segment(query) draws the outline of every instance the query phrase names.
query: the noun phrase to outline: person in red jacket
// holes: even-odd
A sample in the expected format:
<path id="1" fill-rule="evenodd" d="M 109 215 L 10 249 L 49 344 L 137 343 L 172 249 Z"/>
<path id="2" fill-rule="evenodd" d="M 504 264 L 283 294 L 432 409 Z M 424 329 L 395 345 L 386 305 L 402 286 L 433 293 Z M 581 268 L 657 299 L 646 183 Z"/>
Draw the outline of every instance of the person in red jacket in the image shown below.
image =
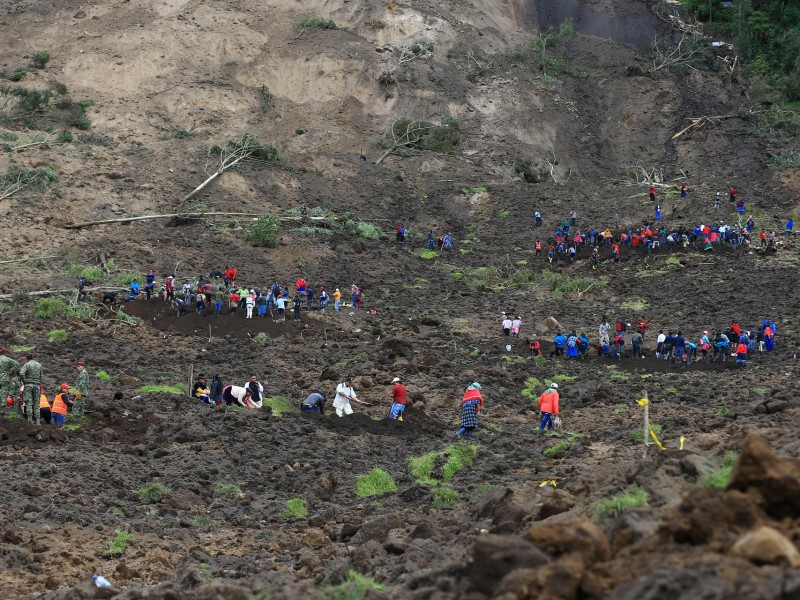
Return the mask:
<path id="1" fill-rule="evenodd" d="M 560 412 L 559 405 L 558 383 L 553 382 L 547 390 L 539 397 L 538 402 L 539 409 L 542 416 L 538 432 L 541 436 L 546 425 L 549 430 L 553 430 L 553 416 L 559 416 Z"/>
<path id="2" fill-rule="evenodd" d="M 407 392 L 406 388 L 402 383 L 400 377 L 396 377 L 392 380 L 393 386 L 391 393 L 392 403 L 390 414 L 390 418 L 400 421 L 403 421 L 403 416 L 406 405 L 406 400 Z"/>
<path id="3" fill-rule="evenodd" d="M 649 197 L 651 202 L 654 202 L 656 198 L 656 190 L 654 184 L 651 184 L 649 191 Z"/>
<path id="4" fill-rule="evenodd" d="M 736 362 L 738 368 L 744 368 L 747 360 L 748 348 L 747 344 L 743 342 L 739 342 L 736 351 Z"/>

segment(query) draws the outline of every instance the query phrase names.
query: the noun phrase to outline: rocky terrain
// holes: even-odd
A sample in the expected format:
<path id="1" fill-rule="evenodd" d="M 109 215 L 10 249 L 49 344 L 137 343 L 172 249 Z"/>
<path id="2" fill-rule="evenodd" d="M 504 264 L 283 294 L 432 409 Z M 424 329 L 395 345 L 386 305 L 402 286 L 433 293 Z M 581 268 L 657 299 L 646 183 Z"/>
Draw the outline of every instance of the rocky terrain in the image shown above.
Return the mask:
<path id="1" fill-rule="evenodd" d="M 788 598 L 797 595 L 800 578 L 797 440 L 798 251 L 790 244 L 773 254 L 754 248 L 644 252 L 627 248 L 616 266 L 605 251 L 597 271 L 590 270 L 584 248 L 575 263 L 535 257 L 532 249 L 575 209 L 580 225 L 627 231 L 654 217 L 646 192 L 653 179 L 670 227 L 736 221 L 730 202 L 715 210 L 712 197 L 736 185 L 758 227 L 779 231 L 798 212 L 798 172 L 772 168 L 779 144 L 796 143 L 768 109 L 751 103 L 744 74 L 728 71 L 707 39 L 699 63 L 663 68 L 653 48 L 678 44 L 682 35 L 660 4 L 632 0 L 404 3 L 339 0 L 306 3 L 107 0 L 85 3 L 9 0 L 0 5 L 0 216 L 0 339 L 16 358 L 31 350 L 44 367 L 46 393 L 75 380 L 75 360 L 86 359 L 90 377 L 90 414 L 58 428 L 25 425 L 6 407 L 0 418 L 0 597 L 156 599 L 405 598 Z M 120 309 L 100 305 L 102 290 L 121 290 L 149 269 L 186 281 L 235 264 L 242 282 L 261 287 L 305 277 L 315 289 L 363 287 L 364 308 L 303 312 L 301 320 L 176 314 L 161 301 L 138 299 Z M 653 356 L 655 332 L 681 329 L 691 340 L 737 321 L 752 328 L 767 316 L 778 324 L 775 351 L 737 371 L 732 359 L 677 368 Z M 602 318 L 649 321 L 645 359 L 534 360 L 526 338 L 538 332 L 547 355 L 556 326 L 586 332 L 594 343 Z M 189 376 L 201 372 L 238 385 L 255 372 L 264 383 L 269 406 L 256 412 L 207 407 L 185 397 Z M 314 390 L 330 394 L 348 372 L 362 401 L 348 419 L 299 412 L 299 401 Z M 280 160 L 246 160 L 187 198 L 217 167 L 216 148 L 248 135 L 274 147 Z M 474 444 L 456 443 L 459 398 L 472 381 L 481 382 L 486 405 Z M 401 148 L 376 165 L 397 122 L 428 122 L 439 146 Z M 564 428 L 537 438 L 535 400 L 552 380 L 560 383 Z M 283 216 L 276 247 L 258 246 L 248 236 L 255 214 Z M 402 423 L 388 419 L 391 379 L 403 376 L 413 403 Z M 82 311 L 73 306 L 76 276 L 88 274 L 93 295 Z M 453 251 L 426 252 L 427 231 L 454 235 Z M 521 338 L 501 337 L 502 311 L 523 317 Z M 643 396 L 660 445 L 643 445 Z M 172 214 L 172 218 L 72 227 L 89 221 Z M 373 494 L 362 486 L 375 468 L 392 478 Z M 701 116 L 722 116 L 691 135 L 672 137 Z M 688 181 L 689 197 L 671 214 L 680 181 Z M 397 224 L 410 228 L 405 244 L 393 241 Z M 106 576 L 113 588 L 95 588 L 92 573 Z M 51 91 L 49 105 L 31 93 Z M 532 227 L 536 209 L 546 224 Z"/>

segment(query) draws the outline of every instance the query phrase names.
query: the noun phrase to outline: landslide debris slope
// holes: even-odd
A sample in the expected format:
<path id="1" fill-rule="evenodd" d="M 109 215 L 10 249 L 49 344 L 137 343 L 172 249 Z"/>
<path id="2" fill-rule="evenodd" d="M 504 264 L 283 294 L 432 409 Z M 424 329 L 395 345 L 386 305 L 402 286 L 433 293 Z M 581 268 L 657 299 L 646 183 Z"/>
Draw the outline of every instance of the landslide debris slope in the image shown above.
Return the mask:
<path id="1" fill-rule="evenodd" d="M 75 360 L 86 358 L 91 376 L 90 414 L 59 429 L 23 425 L 8 408 L 0 419 L 0 471 L 6 493 L 0 506 L 0 595 L 4 598 L 542 598 L 783 597 L 797 587 L 797 403 L 797 251 L 726 250 L 709 255 L 692 246 L 670 254 L 624 250 L 621 265 L 604 258 L 593 272 L 582 248 L 577 262 L 549 262 L 532 251 L 574 208 L 581 224 L 627 231 L 654 215 L 646 193 L 653 178 L 670 226 L 736 220 L 732 204 L 713 208 L 713 195 L 737 185 L 759 227 L 778 228 L 797 208 L 797 172 L 769 169 L 781 131 L 766 128 L 737 71 L 731 76 L 708 45 L 691 64 L 662 69 L 652 44 L 675 48 L 682 35 L 656 6 L 634 1 L 516 2 L 145 2 L 43 3 L 20 0 L 0 5 L 2 260 L 1 294 L 0 338 L 15 358 L 30 349 L 44 366 L 46 393 L 74 379 Z M 84 311 L 70 307 L 77 274 L 87 274 L 94 289 L 122 289 L 150 268 L 183 282 L 231 263 L 249 285 L 290 284 L 301 274 L 316 288 L 364 288 L 364 309 L 303 313 L 301 321 L 188 314 L 179 318 L 158 300 L 135 300 L 121 311 L 100 306 L 100 290 Z M 737 321 L 749 328 L 768 315 L 779 324 L 776 351 L 737 372 L 730 359 L 677 369 L 653 357 L 654 331 L 680 328 L 693 339 Z M 645 359 L 533 360 L 524 339 L 537 329 L 548 354 L 555 321 L 595 337 L 599 321 L 617 317 L 650 320 Z M 190 373 L 216 374 L 237 385 L 254 372 L 264 381 L 270 407 L 259 411 L 211 410 L 184 397 Z M 332 392 L 345 373 L 352 373 L 361 401 L 348 419 L 299 413 L 299 400 L 312 391 Z M 487 405 L 475 443 L 455 443 L 460 395 L 472 380 L 482 384 Z M 565 429 L 553 436 L 534 437 L 533 402 L 552 380 L 560 384 Z M 226 171 L 190 199 L 185 197 L 217 168 L 219 148 L 248 136 L 275 149 Z M 257 246 L 246 236 L 253 214 L 283 216 L 275 247 Z M 390 381 L 402 375 L 413 403 L 402 423 L 388 420 Z M 86 221 L 189 212 L 246 213 L 197 219 L 177 218 L 69 228 Z M 378 160 L 408 123 L 425 122 L 429 137 Z M 498 335 L 501 310 L 523 317 L 522 338 L 508 340 Z M 641 397 L 646 393 L 658 441 L 643 453 Z M 425 253 L 427 231 L 454 237 L 453 252 Z M 694 133 L 671 139 L 696 117 L 722 115 Z M 670 211 L 683 177 L 690 183 L 689 198 Z M 89 580 L 96 571 L 116 586 L 102 591 Z M 397 224 L 410 228 L 406 244 L 393 241 Z M 546 218 L 542 230 L 531 227 L 536 209 Z"/>

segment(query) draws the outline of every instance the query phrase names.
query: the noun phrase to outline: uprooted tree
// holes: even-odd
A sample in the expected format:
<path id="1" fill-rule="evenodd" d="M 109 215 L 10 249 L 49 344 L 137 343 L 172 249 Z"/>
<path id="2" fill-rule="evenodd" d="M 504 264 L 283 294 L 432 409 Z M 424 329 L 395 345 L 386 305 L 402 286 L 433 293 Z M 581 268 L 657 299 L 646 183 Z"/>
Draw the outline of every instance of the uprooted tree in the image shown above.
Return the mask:
<path id="1" fill-rule="evenodd" d="M 256 161 L 274 163 L 280 162 L 279 153 L 274 146 L 262 143 L 253 136 L 246 135 L 239 139 L 230 141 L 223 146 L 214 146 L 208 150 L 205 172 L 209 175 L 204 181 L 185 196 L 182 200 L 182 204 L 192 198 L 225 171 L 229 170 L 246 161 Z"/>
<path id="2" fill-rule="evenodd" d="M 460 140 L 459 126 L 457 120 L 451 117 L 445 117 L 440 125 L 434 125 L 426 121 L 412 120 L 398 120 L 394 121 L 386 135 L 387 150 L 375 161 L 374 165 L 380 165 L 386 157 L 393 153 L 398 153 L 404 149 L 414 152 L 428 151 L 451 154 Z"/>

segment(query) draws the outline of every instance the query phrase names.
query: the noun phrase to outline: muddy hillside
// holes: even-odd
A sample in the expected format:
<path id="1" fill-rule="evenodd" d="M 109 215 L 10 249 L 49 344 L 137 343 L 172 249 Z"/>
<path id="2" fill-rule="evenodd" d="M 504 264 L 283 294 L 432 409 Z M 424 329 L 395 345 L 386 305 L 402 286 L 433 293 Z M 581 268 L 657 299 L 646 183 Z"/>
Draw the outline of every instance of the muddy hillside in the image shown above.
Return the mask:
<path id="1" fill-rule="evenodd" d="M 0 388 L 12 398 L 0 408 L 0 598 L 10 599 L 543 599 L 788 599 L 800 591 L 800 487 L 798 382 L 800 254 L 786 223 L 797 216 L 800 178 L 792 165 L 800 123 L 792 109 L 759 100 L 757 81 L 729 41 L 709 37 L 674 4 L 635 0 L 488 2 L 267 1 L 100 0 L 90 3 L 5 0 L 0 7 L 0 343 Z M 55 411 L 62 383 L 74 399 L 83 359 L 89 387 L 63 424 L 29 423 L 19 412 L 18 385 L 39 405 L 37 382 Z M 263 386 L 260 409 L 190 398 L 199 376 L 239 388 L 254 374 Z M 561 428 L 541 432 L 537 400 L 549 390 L 558 390 Z M 461 430 L 465 390 L 477 382 L 483 403 L 475 431 Z M 339 418 L 332 406 L 337 386 L 352 376 L 352 414 Z M 256 299 L 249 319 L 245 296 L 268 295 L 274 284 L 289 291 L 285 311 Z M 402 421 L 390 417 L 394 379 L 408 389 Z M 689 354 L 656 347 L 660 331 L 685 341 Z M 625 329 L 622 355 L 601 344 L 604 323 L 613 347 L 617 322 Z M 324 415 L 300 406 L 313 393 L 327 394 Z M 187 306 L 163 299 L 167 284 Z M 519 328 L 519 335 L 503 335 L 505 317 Z M 585 354 L 566 338 L 586 335 Z M 236 268 L 235 285 L 222 283 L 229 268 Z M 43 368 L 22 367 L 26 353 Z M 741 334 L 749 355 L 736 355 Z"/>

